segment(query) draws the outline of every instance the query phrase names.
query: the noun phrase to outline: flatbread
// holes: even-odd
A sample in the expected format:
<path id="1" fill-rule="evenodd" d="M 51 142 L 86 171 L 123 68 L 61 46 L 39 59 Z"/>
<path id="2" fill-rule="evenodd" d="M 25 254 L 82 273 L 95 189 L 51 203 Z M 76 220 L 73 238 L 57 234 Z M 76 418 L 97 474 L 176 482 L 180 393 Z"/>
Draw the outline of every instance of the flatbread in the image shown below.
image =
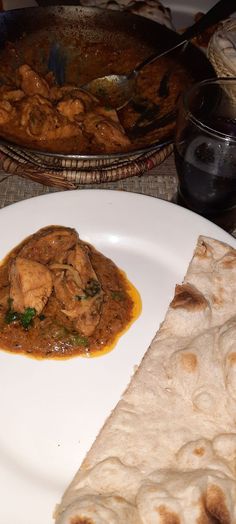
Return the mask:
<path id="1" fill-rule="evenodd" d="M 105 424 L 56 510 L 56 524 L 236 524 L 236 250 L 221 242 L 205 237 L 200 237 L 192 260 L 182 285 L 178 285 L 164 321 L 124 394 Z"/>

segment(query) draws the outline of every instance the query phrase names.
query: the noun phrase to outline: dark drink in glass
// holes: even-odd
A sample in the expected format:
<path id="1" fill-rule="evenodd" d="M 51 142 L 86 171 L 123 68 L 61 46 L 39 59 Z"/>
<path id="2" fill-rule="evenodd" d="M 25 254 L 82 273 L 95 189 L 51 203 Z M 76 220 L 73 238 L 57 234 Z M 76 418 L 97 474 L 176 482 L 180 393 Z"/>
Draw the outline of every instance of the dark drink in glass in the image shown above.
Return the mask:
<path id="1" fill-rule="evenodd" d="M 219 215 L 233 208 L 236 204 L 236 81 L 229 79 L 216 79 L 199 83 L 183 96 L 178 117 L 175 144 L 175 160 L 179 183 L 178 193 L 179 203 L 209 218 Z M 235 90 L 235 99 L 234 104 L 232 97 L 232 86 Z"/>
<path id="2" fill-rule="evenodd" d="M 226 163 L 222 165 L 217 173 L 213 172 L 210 160 L 196 159 L 197 155 L 193 153 L 189 156 L 180 154 L 175 148 L 175 159 L 176 167 L 179 179 L 179 198 L 186 206 L 199 213 L 206 216 L 216 215 L 225 211 L 233 207 L 236 202 L 236 165 L 233 176 L 231 167 L 228 167 Z"/>

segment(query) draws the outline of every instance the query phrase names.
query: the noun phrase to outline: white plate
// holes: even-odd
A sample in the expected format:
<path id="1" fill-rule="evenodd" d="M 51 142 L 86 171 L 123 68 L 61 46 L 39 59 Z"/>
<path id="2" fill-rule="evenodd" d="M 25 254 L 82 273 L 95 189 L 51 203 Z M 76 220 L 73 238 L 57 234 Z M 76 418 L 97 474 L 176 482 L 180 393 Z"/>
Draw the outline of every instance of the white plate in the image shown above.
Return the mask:
<path id="1" fill-rule="evenodd" d="M 0 210 L 0 227 L 1 235 L 0 258 L 28 235 L 49 224 L 58 224 L 75 227 L 83 239 L 90 242 L 111 258 L 122 268 L 141 293 L 143 308 L 141 316 L 121 339 L 114 350 L 105 356 L 89 360 L 78 358 L 65 361 L 38 361 L 0 351 L 0 491 L 1 495 L 0 512 L 0 524 L 51 524 L 53 509 L 76 470 L 102 424 L 127 384 L 135 366 L 140 360 L 158 328 L 173 294 L 175 283 L 181 282 L 190 260 L 198 235 L 205 234 L 225 241 L 236 247 L 235 239 L 208 221 L 175 205 L 153 198 L 130 193 L 98 190 L 84 190 L 56 193 L 27 200 Z"/>

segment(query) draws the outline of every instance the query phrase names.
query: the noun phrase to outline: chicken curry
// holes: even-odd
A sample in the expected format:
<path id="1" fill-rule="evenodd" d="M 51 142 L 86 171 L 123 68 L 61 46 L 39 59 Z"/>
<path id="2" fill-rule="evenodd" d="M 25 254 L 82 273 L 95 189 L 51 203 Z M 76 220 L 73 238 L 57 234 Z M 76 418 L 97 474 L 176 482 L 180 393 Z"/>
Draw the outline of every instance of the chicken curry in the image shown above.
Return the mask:
<path id="1" fill-rule="evenodd" d="M 4 130 L 4 135 L 28 143 L 35 142 L 50 145 L 54 148 L 56 147 L 63 148 L 63 142 L 75 144 L 80 148 L 85 149 L 92 143 L 95 151 L 101 149 L 108 151 L 112 150 L 116 151 L 125 150 L 130 147 L 130 141 L 119 121 L 116 111 L 105 107 L 92 95 L 84 90 L 71 85 L 57 86 L 53 81 L 53 76 L 49 74 L 46 78 L 41 76 L 28 65 L 24 63 L 16 72 L 18 79 L 17 85 L 4 85 L 0 87 L 0 129 Z"/>
<path id="2" fill-rule="evenodd" d="M 180 93 L 194 82 L 213 76 L 214 72 L 203 53 L 190 44 L 183 54 L 179 49 L 146 66 L 138 75 L 132 99 L 128 105 L 115 112 L 110 112 L 101 95 L 98 102 L 81 92 L 80 88 L 96 78 L 111 74 L 127 74 L 152 54 L 178 43 L 180 37 L 164 26 L 141 16 L 136 16 L 127 11 L 123 12 L 106 9 L 83 7 L 76 5 L 48 5 L 44 2 L 45 7 L 20 9 L 6 13 L 1 17 L 0 60 L 0 99 L 4 111 L 12 114 L 11 121 L 0 124 L 0 139 L 33 150 L 58 154 L 94 155 L 98 156 L 122 153 L 127 157 L 127 152 L 138 152 L 158 143 L 162 144 L 173 138 L 177 103 Z M 10 100 L 5 91 L 19 89 L 21 100 Z M 53 71 L 60 86 L 56 85 Z M 37 81 L 42 89 L 39 93 Z"/>
<path id="3" fill-rule="evenodd" d="M 12 63 L 20 61 L 21 41 L 17 49 L 12 45 L 5 49 L 0 68 L 0 137 L 22 146 L 53 153 L 106 154 L 130 151 L 144 147 L 160 138 L 167 137 L 174 127 L 174 119 L 165 125 L 162 121 L 164 115 L 174 110 L 183 85 L 190 83 L 189 75 L 180 63 L 165 57 L 146 67 L 138 76 L 136 92 L 132 101 L 126 106 L 118 111 L 111 109 L 100 100 L 79 87 L 92 79 L 112 71 L 116 73 L 128 71 L 144 57 L 151 53 L 143 46 L 116 51 L 98 42 L 92 46 L 87 43 L 80 55 L 84 58 L 82 65 L 77 59 L 71 60 L 67 67 L 66 82 L 61 86 L 57 86 L 53 74 L 40 65 L 39 51 L 35 47 L 24 49 L 24 58 L 28 61 L 14 69 Z M 134 133 L 136 126 L 141 127 L 154 119 L 158 120 L 153 132 L 143 137 Z"/>
<path id="4" fill-rule="evenodd" d="M 140 298 L 137 291 L 112 261 L 99 252 L 94 247 L 80 239 L 78 233 L 73 229 L 60 226 L 51 226 L 42 229 L 26 239 L 9 253 L 0 266 L 0 348 L 17 353 L 23 353 L 39 358 L 60 358 L 78 355 L 86 357 L 103 354 L 111 349 L 119 337 L 139 315 L 141 308 Z"/>

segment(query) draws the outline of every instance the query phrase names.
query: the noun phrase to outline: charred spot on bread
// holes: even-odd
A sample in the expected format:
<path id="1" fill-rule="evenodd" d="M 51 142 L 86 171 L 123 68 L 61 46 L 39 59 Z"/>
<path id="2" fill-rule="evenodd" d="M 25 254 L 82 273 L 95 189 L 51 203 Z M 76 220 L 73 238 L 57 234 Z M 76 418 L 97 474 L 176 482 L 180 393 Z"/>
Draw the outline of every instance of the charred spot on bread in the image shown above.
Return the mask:
<path id="1" fill-rule="evenodd" d="M 157 509 L 159 514 L 161 518 L 161 523 L 164 524 L 180 524 L 180 519 L 178 515 L 174 512 L 170 511 L 166 506 L 162 504 Z"/>
<path id="2" fill-rule="evenodd" d="M 236 266 L 236 254 L 233 250 L 229 252 L 227 256 L 225 256 L 222 260 L 222 267 L 224 267 L 226 269 L 231 269 Z"/>
<path id="3" fill-rule="evenodd" d="M 71 524 L 94 524 L 92 520 L 88 518 L 78 517 L 76 517 L 71 520 Z"/>
<path id="4" fill-rule="evenodd" d="M 192 285 L 187 283 L 182 285 L 177 285 L 175 289 L 175 295 L 170 305 L 171 308 L 175 309 L 182 308 L 188 311 L 195 311 L 204 309 L 208 306 L 208 302 L 201 292 L 200 292 Z"/>
<path id="5" fill-rule="evenodd" d="M 195 371 L 197 367 L 198 363 L 197 362 L 197 357 L 194 353 L 188 352 L 182 352 L 181 355 L 181 361 L 182 365 L 185 370 L 186 371 L 190 373 Z"/>
<path id="6" fill-rule="evenodd" d="M 222 490 L 216 485 L 211 484 L 207 490 L 206 499 L 206 507 L 211 516 L 215 518 L 217 523 L 218 522 L 221 524 L 231 524 L 231 518 L 228 510 L 226 504 L 225 496 Z"/>

